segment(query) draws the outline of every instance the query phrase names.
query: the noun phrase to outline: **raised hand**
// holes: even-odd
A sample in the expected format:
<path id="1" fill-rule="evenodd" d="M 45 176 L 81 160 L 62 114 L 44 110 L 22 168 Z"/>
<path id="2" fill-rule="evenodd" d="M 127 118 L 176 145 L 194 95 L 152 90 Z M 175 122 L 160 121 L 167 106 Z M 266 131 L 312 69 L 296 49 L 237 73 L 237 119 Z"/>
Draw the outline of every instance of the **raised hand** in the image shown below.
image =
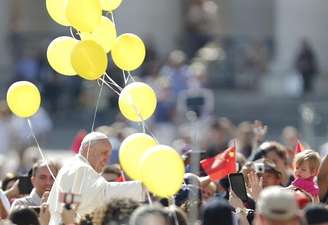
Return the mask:
<path id="1" fill-rule="evenodd" d="M 263 177 L 259 178 L 258 177 L 254 172 L 250 172 L 249 174 L 248 172 L 248 182 L 247 191 L 255 201 L 258 199 L 259 195 L 263 188 L 262 185 L 263 181 Z"/>

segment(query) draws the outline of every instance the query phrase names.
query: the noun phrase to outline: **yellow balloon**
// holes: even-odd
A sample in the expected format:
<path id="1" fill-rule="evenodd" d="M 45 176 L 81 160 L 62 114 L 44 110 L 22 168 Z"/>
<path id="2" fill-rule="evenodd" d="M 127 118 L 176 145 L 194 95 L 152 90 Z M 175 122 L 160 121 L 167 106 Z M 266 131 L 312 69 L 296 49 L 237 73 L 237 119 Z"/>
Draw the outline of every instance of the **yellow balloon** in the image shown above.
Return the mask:
<path id="1" fill-rule="evenodd" d="M 105 52 L 108 53 L 111 49 L 115 41 L 116 37 L 116 30 L 115 26 L 111 20 L 104 16 L 101 18 L 101 22 L 97 25 L 92 33 L 88 33 L 82 32 L 80 35 L 82 40 L 93 40 L 95 41 L 104 48 Z"/>
<path id="2" fill-rule="evenodd" d="M 54 70 L 61 74 L 69 76 L 75 75 L 77 74 L 75 70 L 73 68 L 71 62 L 71 53 L 73 49 L 78 42 L 79 41 L 75 39 L 70 37 L 64 36 L 63 37 L 59 37 L 53 40 L 49 45 L 47 51 L 47 58 L 50 65 Z"/>
<path id="3" fill-rule="evenodd" d="M 112 11 L 118 8 L 122 1 L 123 0 L 100 0 L 102 9 L 105 11 Z"/>
<path id="4" fill-rule="evenodd" d="M 53 20 L 61 25 L 66 26 L 70 26 L 70 24 L 67 19 L 65 13 L 65 1 L 67 0 L 46 0 L 46 7 L 48 12 L 50 16 Z"/>
<path id="5" fill-rule="evenodd" d="M 184 164 L 179 154 L 172 148 L 168 146 L 162 145 L 157 145 L 146 152 L 141 162 L 141 172 L 142 180 L 147 189 L 156 195 L 162 197 L 169 197 L 175 194 L 180 189 L 183 182 L 184 175 L 185 171 L 184 168 Z"/>
<path id="6" fill-rule="evenodd" d="M 141 180 L 140 169 L 140 164 L 142 156 L 152 147 L 156 146 L 157 144 L 155 140 L 150 136 L 146 134 L 142 133 L 136 133 L 127 137 L 122 143 L 120 148 L 119 155 L 120 164 L 125 172 L 126 172 L 128 176 L 135 180 Z"/>
<path id="7" fill-rule="evenodd" d="M 149 118 L 154 112 L 156 108 L 157 100 L 156 95 L 154 91 L 151 87 L 146 84 L 142 82 L 135 82 L 128 85 L 124 88 L 120 94 L 119 99 L 119 108 L 122 114 L 128 119 L 135 122 L 140 122 Z"/>
<path id="8" fill-rule="evenodd" d="M 92 32 L 96 26 L 100 23 L 102 12 L 99 0 L 67 0 L 65 11 L 65 14 L 70 24 L 76 29 L 82 32 Z"/>
<path id="9" fill-rule="evenodd" d="M 95 42 L 91 40 L 87 40 L 81 41 L 73 48 L 71 55 L 71 62 L 74 69 L 78 75 L 85 79 L 90 80 L 96 80 L 105 73 L 108 63 L 107 56 L 102 47 Z"/>
<path id="10" fill-rule="evenodd" d="M 130 71 L 137 69 L 143 62 L 145 57 L 146 52 L 145 50 L 145 46 L 143 42 L 137 35 L 129 33 L 125 33 L 127 34 L 120 35 L 116 40 L 112 50 L 112 57 L 114 62 L 119 68 L 123 70 Z"/>
<path id="11" fill-rule="evenodd" d="M 18 116 L 23 118 L 32 116 L 33 115 L 37 112 L 40 106 L 41 102 L 41 98 L 40 93 L 38 89 L 33 83 L 26 81 L 20 81 L 12 84 L 9 88 L 7 92 L 7 103 L 11 111 Z"/>

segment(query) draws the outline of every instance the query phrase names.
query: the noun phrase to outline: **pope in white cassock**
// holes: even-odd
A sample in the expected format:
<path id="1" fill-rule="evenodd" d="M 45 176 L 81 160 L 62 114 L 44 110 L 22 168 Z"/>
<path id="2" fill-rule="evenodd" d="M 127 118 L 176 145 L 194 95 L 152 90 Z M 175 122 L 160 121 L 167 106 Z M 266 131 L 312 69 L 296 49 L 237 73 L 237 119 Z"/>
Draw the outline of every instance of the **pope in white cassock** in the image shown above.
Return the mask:
<path id="1" fill-rule="evenodd" d="M 111 153 L 111 145 L 106 135 L 99 132 L 91 132 L 82 141 L 79 153 L 68 163 L 63 166 L 57 175 L 56 180 L 50 192 L 48 201 L 51 217 L 49 225 L 56 225 L 61 223 L 61 218 L 62 204 L 59 200 L 59 192 L 71 192 L 81 194 L 80 204 L 77 210 L 77 214 L 80 216 L 90 213 L 103 204 L 113 198 L 130 198 L 139 201 L 144 201 L 144 191 L 141 182 L 134 181 L 117 183 L 113 182 L 109 183 L 100 175 L 100 173 L 106 164 Z"/>

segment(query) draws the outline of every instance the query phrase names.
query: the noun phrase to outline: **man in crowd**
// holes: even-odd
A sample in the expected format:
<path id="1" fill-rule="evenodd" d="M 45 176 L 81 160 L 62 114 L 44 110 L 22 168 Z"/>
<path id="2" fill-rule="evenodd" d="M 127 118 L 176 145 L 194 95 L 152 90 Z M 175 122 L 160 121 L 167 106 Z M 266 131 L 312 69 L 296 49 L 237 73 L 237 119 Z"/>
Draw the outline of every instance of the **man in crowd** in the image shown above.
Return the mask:
<path id="1" fill-rule="evenodd" d="M 254 224 L 257 225 L 300 225 L 299 208 L 295 197 L 294 192 L 282 188 L 278 186 L 273 186 L 265 189 L 261 192 L 258 200 L 256 214 Z"/>
<path id="2" fill-rule="evenodd" d="M 139 201 L 144 201 L 144 191 L 141 182 L 132 181 L 128 182 L 122 182 L 118 183 L 114 182 L 109 183 L 101 176 L 101 172 L 108 162 L 108 158 L 111 154 L 112 148 L 107 136 L 105 134 L 98 132 L 90 132 L 82 141 L 79 152 L 71 161 L 65 164 L 59 172 L 54 185 L 50 193 L 48 200 L 51 216 L 50 225 L 58 224 L 62 221 L 60 215 L 62 204 L 60 201 L 60 192 L 65 193 L 69 192 L 79 194 L 80 196 L 80 201 L 76 213 L 80 216 L 90 213 L 110 199 L 115 198 L 130 198 Z"/>
<path id="3" fill-rule="evenodd" d="M 33 165 L 32 172 L 31 180 L 33 187 L 31 193 L 27 196 L 20 198 L 16 199 L 13 203 L 11 207 L 11 211 L 12 211 L 18 208 L 27 207 L 39 207 L 43 201 L 41 200 L 46 201 L 47 196 L 52 187 L 54 180 L 47 166 L 47 162 L 43 161 L 38 161 Z M 59 169 L 57 165 L 53 162 L 48 162 L 48 165 L 51 170 L 51 171 L 55 177 L 56 176 Z"/>

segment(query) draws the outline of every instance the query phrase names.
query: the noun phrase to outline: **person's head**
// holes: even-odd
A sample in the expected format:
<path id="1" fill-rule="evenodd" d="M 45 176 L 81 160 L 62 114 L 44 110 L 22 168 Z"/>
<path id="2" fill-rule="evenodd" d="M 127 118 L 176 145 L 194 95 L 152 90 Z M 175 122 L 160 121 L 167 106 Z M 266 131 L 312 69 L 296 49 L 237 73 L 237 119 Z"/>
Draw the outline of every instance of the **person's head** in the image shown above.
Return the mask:
<path id="1" fill-rule="evenodd" d="M 106 165 L 111 154 L 112 148 L 107 136 L 105 134 L 98 132 L 92 132 L 87 135 L 84 138 L 82 142 L 80 147 L 79 154 L 80 154 L 85 157 L 96 172 L 100 173 Z"/>
<path id="2" fill-rule="evenodd" d="M 265 189 L 261 192 L 259 198 L 257 202 L 256 211 L 257 213 L 255 219 L 255 224 L 268 225 L 293 225 L 299 224 L 300 219 L 299 214 L 299 208 L 294 194 L 291 190 L 284 189 L 278 186 L 273 186 Z"/>
<path id="3" fill-rule="evenodd" d="M 1 101 L 0 102 L 0 120 L 4 120 L 10 117 L 11 113 L 7 103 L 7 102 L 3 100 Z"/>
<path id="4" fill-rule="evenodd" d="M 214 145 L 214 147 L 221 148 L 225 148 L 226 145 L 229 140 L 230 137 L 228 128 L 227 128 L 224 120 L 220 119 L 216 119 L 211 122 L 210 127 L 208 134 L 208 145 Z M 225 149 L 217 149 L 222 151 Z"/>
<path id="5" fill-rule="evenodd" d="M 237 133 L 238 141 L 241 142 L 241 145 L 248 145 L 252 144 L 253 136 L 254 138 L 254 133 L 253 128 L 251 123 L 247 121 L 243 121 L 245 122 L 240 123 L 237 128 Z"/>
<path id="6" fill-rule="evenodd" d="M 197 205 L 198 208 L 201 204 L 202 195 L 200 187 L 190 184 L 184 184 L 178 192 L 174 195 L 175 205 L 176 205 L 182 208 L 187 212 L 188 211 L 190 206 L 193 205 Z"/>
<path id="7" fill-rule="evenodd" d="M 1 187 L 3 191 L 5 191 L 9 189 L 13 186 L 15 182 L 18 178 L 14 173 L 7 173 L 2 181 L 2 185 Z"/>
<path id="8" fill-rule="evenodd" d="M 237 146 L 238 151 L 244 155 L 247 159 L 252 153 L 252 148 L 254 137 L 254 132 L 252 124 L 249 122 L 245 121 L 238 125 L 237 132 L 238 145 Z"/>
<path id="9" fill-rule="evenodd" d="M 282 136 L 282 140 L 285 145 L 291 148 L 294 148 L 297 143 L 297 142 L 299 138 L 299 134 L 298 130 L 294 127 L 290 126 L 286 126 L 283 130 L 281 136 Z"/>
<path id="10" fill-rule="evenodd" d="M 184 180 L 186 184 L 190 184 L 195 186 L 200 187 L 201 185 L 200 177 L 193 173 L 185 173 L 184 176 Z"/>
<path id="11" fill-rule="evenodd" d="M 328 209 L 322 204 L 314 205 L 308 205 L 304 210 L 305 218 L 308 224 L 309 225 L 328 225 Z"/>
<path id="12" fill-rule="evenodd" d="M 40 225 L 37 214 L 31 209 L 29 208 L 19 208 L 21 209 L 14 210 L 9 216 L 10 221 L 15 224 L 18 225 Z"/>
<path id="13" fill-rule="evenodd" d="M 167 206 L 167 210 L 169 215 L 170 223 L 174 225 L 176 224 L 181 225 L 188 225 L 188 221 L 186 213 L 180 208 L 176 206 L 172 205 L 168 207 Z"/>
<path id="14" fill-rule="evenodd" d="M 154 225 L 152 224 L 161 225 L 171 225 L 169 218 L 169 213 L 163 208 L 158 206 L 150 205 L 144 205 L 146 206 L 142 206 L 135 210 L 131 216 L 129 223 L 129 225 Z"/>
<path id="15" fill-rule="evenodd" d="M 269 141 L 271 142 L 265 142 L 260 145 L 259 148 L 256 153 L 253 160 L 256 160 L 263 157 L 264 158 L 271 161 L 276 164 L 277 167 L 281 169 L 281 168 L 285 168 L 287 165 L 287 151 L 286 147 L 279 143 L 274 141 Z"/>
<path id="16" fill-rule="evenodd" d="M 93 224 L 119 225 L 123 224 L 127 225 L 129 221 L 130 217 L 134 210 L 138 208 L 140 205 L 139 203 L 131 199 L 125 199 L 113 199 L 104 206 L 97 209 L 93 212 L 91 216 Z"/>
<path id="17" fill-rule="evenodd" d="M 209 184 L 204 186 L 201 188 L 202 194 L 202 199 L 203 201 L 207 201 L 213 197 L 214 197 L 215 193 L 216 193 L 217 187 L 215 183 L 214 182 L 210 182 Z"/>
<path id="18" fill-rule="evenodd" d="M 112 182 L 116 180 L 117 178 L 121 176 L 121 171 L 119 165 L 115 164 L 117 165 L 109 165 L 105 166 L 103 170 L 102 171 L 101 175 L 109 182 Z"/>
<path id="19" fill-rule="evenodd" d="M 32 170 L 31 180 L 32 184 L 39 196 L 43 195 L 45 191 L 50 191 L 54 182 L 54 180 L 47 166 L 47 163 L 52 172 L 55 177 L 58 173 L 59 167 L 56 163 L 52 162 L 38 161 L 33 165 Z"/>
<path id="20" fill-rule="evenodd" d="M 214 198 L 204 205 L 202 213 L 202 224 L 205 225 L 217 225 L 219 221 L 220 223 L 218 224 L 223 225 L 232 225 L 233 223 L 233 219 L 232 208 L 226 200 L 221 198 Z"/>
<path id="21" fill-rule="evenodd" d="M 271 186 L 281 185 L 282 177 L 281 172 L 280 172 L 275 164 L 269 161 L 265 160 L 259 160 L 254 162 L 255 171 L 258 177 L 262 177 L 263 180 L 262 183 L 263 188 Z M 261 169 L 262 171 L 259 170 Z"/>
<path id="22" fill-rule="evenodd" d="M 311 177 L 316 176 L 318 172 L 320 164 L 320 157 L 318 153 L 313 151 L 314 150 L 305 150 L 295 155 L 294 162 L 294 174 L 296 178 L 305 179 Z"/>
<path id="23" fill-rule="evenodd" d="M 180 50 L 173 50 L 173 51 L 169 53 L 168 60 L 169 65 L 175 68 L 178 68 L 184 64 L 186 60 L 186 56 L 184 52 Z"/>

